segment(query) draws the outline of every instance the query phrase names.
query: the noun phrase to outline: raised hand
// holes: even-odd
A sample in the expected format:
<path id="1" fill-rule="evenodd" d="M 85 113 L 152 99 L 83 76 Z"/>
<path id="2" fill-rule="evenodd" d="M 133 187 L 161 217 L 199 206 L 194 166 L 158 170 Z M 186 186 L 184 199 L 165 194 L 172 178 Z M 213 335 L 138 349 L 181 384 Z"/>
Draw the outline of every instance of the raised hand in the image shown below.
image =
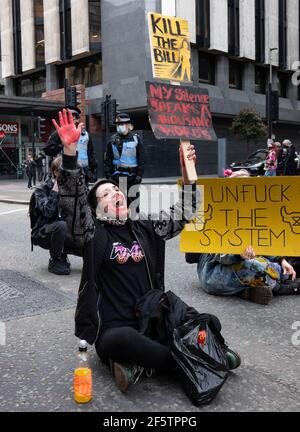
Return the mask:
<path id="1" fill-rule="evenodd" d="M 247 247 L 243 254 L 240 255 L 242 259 L 247 260 L 254 259 L 256 256 L 255 252 L 252 246 L 248 246 L 250 247 Z"/>
<path id="2" fill-rule="evenodd" d="M 77 148 L 77 144 L 81 134 L 83 123 L 79 124 L 78 128 L 75 126 L 71 111 L 64 109 L 63 108 L 63 112 L 59 112 L 59 126 L 54 118 L 52 121 L 62 142 L 64 146 L 64 153 L 68 155 L 75 156 Z"/>
<path id="3" fill-rule="evenodd" d="M 190 183 L 188 177 L 185 165 L 183 144 L 181 145 L 179 149 L 180 155 L 180 161 L 182 172 L 183 182 L 184 184 L 188 184 Z M 187 154 L 187 158 L 189 161 L 193 161 L 194 164 L 196 164 L 196 154 L 194 145 L 190 144 L 187 149 L 188 153 Z"/>

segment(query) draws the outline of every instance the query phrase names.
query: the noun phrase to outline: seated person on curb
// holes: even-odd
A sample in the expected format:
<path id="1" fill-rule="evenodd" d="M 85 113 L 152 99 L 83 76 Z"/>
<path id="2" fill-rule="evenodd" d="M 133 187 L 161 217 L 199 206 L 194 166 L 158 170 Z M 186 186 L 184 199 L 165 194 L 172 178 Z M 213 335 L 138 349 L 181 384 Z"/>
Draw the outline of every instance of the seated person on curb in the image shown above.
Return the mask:
<path id="1" fill-rule="evenodd" d="M 195 212 L 196 194 L 196 186 L 185 186 L 180 201 L 172 208 L 167 220 L 162 218 L 166 215 L 163 211 L 159 220 L 145 216 L 133 221 L 129 217 L 127 202 L 124 194 L 115 182 L 107 180 L 98 181 L 89 193 L 88 200 L 84 193 L 81 169 L 77 165 L 76 155 L 77 141 L 81 131 L 75 128 L 71 116 L 64 112 L 59 114 L 60 126 L 53 122 L 64 144 L 63 166 L 58 180 L 61 196 L 68 196 L 64 206 L 64 210 L 68 223 L 74 222 L 74 233 L 77 237 L 77 242 L 84 247 L 84 260 L 77 308 L 75 318 L 75 335 L 95 346 L 98 355 L 104 363 L 110 366 L 117 385 L 121 391 L 126 391 L 129 385 L 136 382 L 144 369 L 154 369 L 158 371 L 166 371 L 173 367 L 174 360 L 169 347 L 158 342 L 138 331 L 138 321 L 135 311 L 136 301 L 154 290 L 164 290 L 164 267 L 165 241 L 178 235 Z M 231 369 L 238 367 L 240 363 L 240 357 L 229 348 L 226 355 Z M 180 154 L 184 186 L 188 184 L 183 158 Z M 189 160 L 196 160 L 194 147 L 189 147 Z M 77 205 L 81 210 L 80 215 L 73 207 Z"/>
<path id="2" fill-rule="evenodd" d="M 288 261 L 282 257 L 256 257 L 255 252 L 250 245 L 243 254 L 239 255 L 231 254 L 186 254 L 186 261 L 191 264 L 198 263 L 198 275 L 202 289 L 210 294 L 228 296 L 233 295 L 265 305 L 271 302 L 273 295 L 292 294 L 299 294 L 298 281 L 295 280 L 296 273 Z M 242 169 L 235 172 L 231 170 L 225 170 L 224 173 L 225 178 L 246 178 L 250 176 L 248 170 Z M 292 279 L 287 281 L 288 276 Z"/>
<path id="3" fill-rule="evenodd" d="M 34 191 L 36 222 L 32 229 L 32 244 L 42 247 L 50 252 L 50 256 L 48 268 L 49 272 L 59 275 L 70 275 L 70 264 L 66 253 L 82 256 L 81 251 L 77 249 L 71 240 L 67 237 L 68 230 L 66 222 L 62 218 L 59 205 L 59 193 L 57 181 L 57 176 L 62 163 L 62 158 L 58 157 L 52 162 L 51 169 L 51 176 Z"/>
<path id="4" fill-rule="evenodd" d="M 190 264 L 197 263 L 198 267 L 197 270 L 201 288 L 209 294 L 214 295 L 226 296 L 237 295 L 241 298 L 265 305 L 271 302 L 273 295 L 287 295 L 300 294 L 300 280 L 296 278 L 296 273 L 291 265 L 282 257 L 257 257 L 252 247 L 250 245 L 242 255 L 226 254 L 196 254 L 190 253 L 186 254 L 186 261 Z"/>

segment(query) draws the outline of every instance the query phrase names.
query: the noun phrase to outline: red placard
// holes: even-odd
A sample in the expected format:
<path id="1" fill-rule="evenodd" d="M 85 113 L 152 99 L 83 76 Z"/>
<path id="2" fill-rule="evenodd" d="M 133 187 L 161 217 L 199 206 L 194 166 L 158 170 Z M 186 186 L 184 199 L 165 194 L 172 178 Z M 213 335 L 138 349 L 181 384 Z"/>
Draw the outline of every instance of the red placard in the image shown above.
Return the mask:
<path id="1" fill-rule="evenodd" d="M 174 139 L 189 140 L 212 141 L 217 140 L 213 127 L 211 114 L 209 104 L 209 95 L 207 90 L 196 87 L 188 86 L 180 86 L 158 83 L 146 82 L 148 105 L 151 126 L 155 136 L 158 139 Z"/>
<path id="2" fill-rule="evenodd" d="M 0 132 L 2 132 L 7 135 L 18 135 L 19 133 L 19 126 L 18 122 L 0 121 Z"/>

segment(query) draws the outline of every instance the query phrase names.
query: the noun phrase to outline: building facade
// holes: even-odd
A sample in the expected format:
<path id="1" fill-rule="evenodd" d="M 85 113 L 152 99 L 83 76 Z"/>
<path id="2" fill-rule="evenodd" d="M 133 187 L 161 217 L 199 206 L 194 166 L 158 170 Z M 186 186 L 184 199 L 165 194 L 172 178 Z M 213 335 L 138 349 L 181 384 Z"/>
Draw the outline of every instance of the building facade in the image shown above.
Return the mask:
<path id="1" fill-rule="evenodd" d="M 188 19 L 191 37 L 193 77 L 194 85 L 209 89 L 215 131 L 218 137 L 228 139 L 227 154 L 228 162 L 246 157 L 248 151 L 267 146 L 265 141 L 255 142 L 248 149 L 230 130 L 233 118 L 243 107 L 254 107 L 265 119 L 266 105 L 266 90 L 269 82 L 270 64 L 272 64 L 272 78 L 274 89 L 278 89 L 280 97 L 280 111 L 278 123 L 274 125 L 274 132 L 278 140 L 290 137 L 299 149 L 300 143 L 300 94 L 297 80 L 292 80 L 300 55 L 299 0 L 52 0 L 1 0 L 1 44 L 2 78 L 0 90 L 8 96 L 45 98 L 62 102 L 64 97 L 64 82 L 67 78 L 70 85 L 77 85 L 81 95 L 83 115 L 95 141 L 100 168 L 99 175 L 103 174 L 102 163 L 105 146 L 103 138 L 101 120 L 101 102 L 108 93 L 120 103 L 120 109 L 132 114 L 136 130 L 143 136 L 147 157 L 146 176 L 175 176 L 179 174 L 178 152 L 178 141 L 155 140 L 148 121 L 145 81 L 153 81 L 147 19 L 148 12 L 156 12 Z M 217 170 L 217 143 L 196 142 L 198 157 L 198 170 L 200 174 L 215 174 Z M 26 139 L 30 140 L 30 130 Z"/>

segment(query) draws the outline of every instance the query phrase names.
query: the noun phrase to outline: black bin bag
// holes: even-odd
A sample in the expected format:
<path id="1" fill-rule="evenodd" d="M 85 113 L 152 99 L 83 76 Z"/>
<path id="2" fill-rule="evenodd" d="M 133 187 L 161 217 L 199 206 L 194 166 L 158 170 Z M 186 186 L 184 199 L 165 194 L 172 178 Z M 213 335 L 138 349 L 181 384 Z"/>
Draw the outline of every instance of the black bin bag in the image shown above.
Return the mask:
<path id="1" fill-rule="evenodd" d="M 217 331 L 208 318 L 204 319 L 200 317 L 191 320 L 174 330 L 173 335 L 172 354 L 177 363 L 181 383 L 185 392 L 195 406 L 199 406 L 209 404 L 217 394 L 225 382 L 227 378 L 229 370 L 228 363 L 226 356 L 226 346 L 220 333 Z M 206 334 L 206 339 L 204 344 L 198 344 L 198 335 L 201 330 L 205 330 Z"/>

